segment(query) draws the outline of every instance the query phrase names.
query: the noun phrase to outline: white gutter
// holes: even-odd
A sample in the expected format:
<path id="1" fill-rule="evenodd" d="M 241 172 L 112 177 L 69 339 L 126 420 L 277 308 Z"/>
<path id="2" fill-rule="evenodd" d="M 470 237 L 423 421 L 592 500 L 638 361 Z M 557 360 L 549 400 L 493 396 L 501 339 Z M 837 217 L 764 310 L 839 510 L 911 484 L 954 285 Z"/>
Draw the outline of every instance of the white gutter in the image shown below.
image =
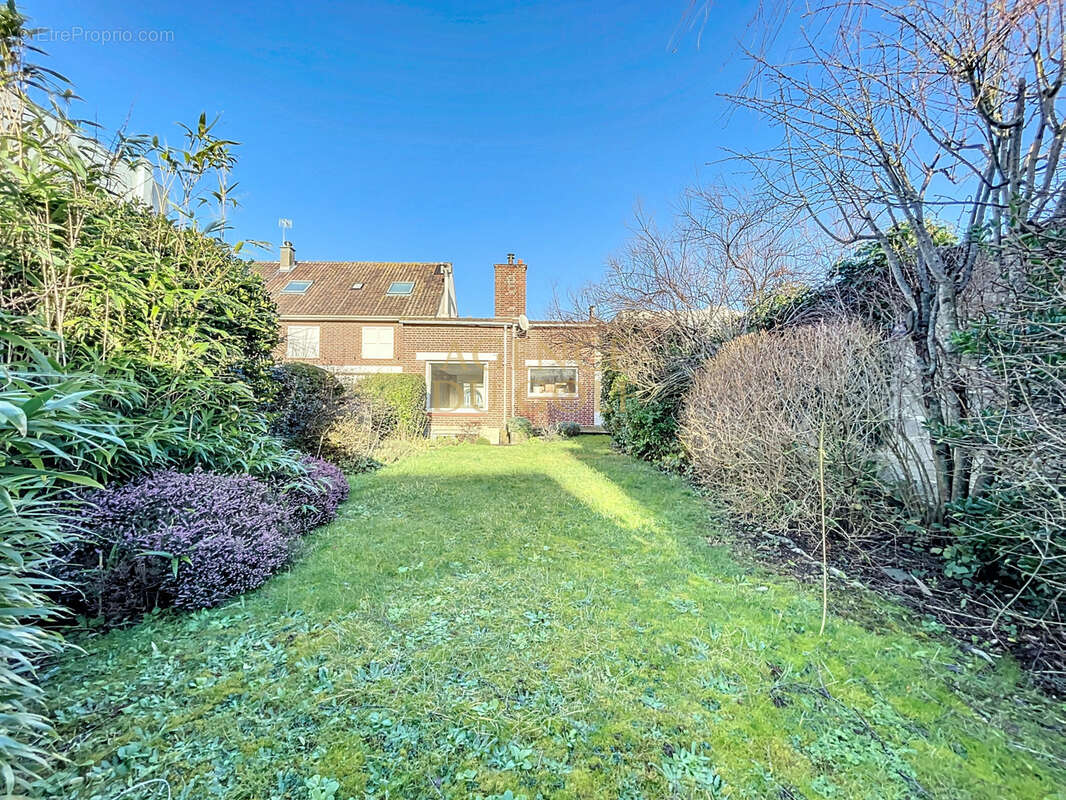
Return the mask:
<path id="1" fill-rule="evenodd" d="M 328 314 L 284 314 L 278 316 L 281 321 L 335 321 L 358 322 L 391 322 L 403 325 L 437 325 L 464 326 L 505 327 L 512 323 L 504 321 L 478 320 L 464 320 L 460 318 L 405 318 L 389 316 L 344 315 Z"/>
<path id="2" fill-rule="evenodd" d="M 452 318 L 409 318 L 390 316 L 346 315 L 328 314 L 284 314 L 278 316 L 281 321 L 290 321 L 311 320 L 315 321 L 392 322 L 404 325 L 433 325 L 490 327 L 513 328 L 515 323 L 507 320 L 495 320 Z M 598 323 L 558 321 L 560 322 L 548 322 L 530 323 L 530 328 L 583 327 L 593 327 Z"/>

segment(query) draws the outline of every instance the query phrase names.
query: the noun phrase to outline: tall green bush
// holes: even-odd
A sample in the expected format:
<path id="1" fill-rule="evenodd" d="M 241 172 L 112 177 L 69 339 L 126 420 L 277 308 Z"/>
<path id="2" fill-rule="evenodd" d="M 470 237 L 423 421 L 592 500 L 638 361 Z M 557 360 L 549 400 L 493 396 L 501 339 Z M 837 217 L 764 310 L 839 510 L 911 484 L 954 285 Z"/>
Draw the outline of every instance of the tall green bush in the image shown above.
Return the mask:
<path id="1" fill-rule="evenodd" d="M 422 376 L 410 374 L 374 374 L 362 378 L 355 386 L 353 393 L 357 396 L 369 398 L 384 410 L 385 415 L 384 426 L 390 432 L 396 435 L 408 437 L 424 435 L 428 424 L 428 417 L 426 411 L 426 384 Z"/>
<path id="2" fill-rule="evenodd" d="M 143 139 L 120 152 L 103 154 L 63 111 L 70 86 L 54 72 L 31 62 L 38 50 L 24 18 L 11 2 L 0 8 L 0 86 L 5 112 L 0 131 L 0 366 L 0 706 L 0 778 L 9 794 L 24 789 L 46 762 L 48 730 L 34 670 L 40 658 L 59 649 L 62 639 L 42 626 L 61 613 L 47 598 L 55 584 L 49 573 L 53 549 L 62 540 L 61 515 L 70 514 L 71 488 L 130 478 L 160 467 L 297 476 L 303 471 L 294 454 L 269 432 L 259 404 L 270 394 L 270 354 L 277 339 L 277 313 L 260 280 L 238 256 L 240 246 L 225 243 L 225 212 L 231 205 L 232 142 L 216 137 L 204 116 L 186 131 L 184 150 L 160 145 L 157 139 Z M 111 166 L 132 153 L 139 163 L 154 161 L 169 202 L 159 211 L 128 203 L 112 192 Z M 205 209 L 213 219 L 201 225 L 196 210 Z"/>
<path id="3" fill-rule="evenodd" d="M 325 435 L 342 410 L 343 387 L 334 375 L 316 366 L 298 362 L 277 365 L 271 374 L 278 387 L 265 409 L 270 419 L 270 431 L 290 445 L 306 453 L 317 455 L 321 450 Z"/>
<path id="4" fill-rule="evenodd" d="M 681 398 L 671 396 L 661 397 L 649 397 L 637 391 L 623 375 L 615 370 L 604 369 L 602 383 L 601 410 L 604 427 L 618 448 L 629 455 L 649 461 L 669 470 L 684 470 L 686 463 L 685 453 L 678 437 L 678 417 Z"/>

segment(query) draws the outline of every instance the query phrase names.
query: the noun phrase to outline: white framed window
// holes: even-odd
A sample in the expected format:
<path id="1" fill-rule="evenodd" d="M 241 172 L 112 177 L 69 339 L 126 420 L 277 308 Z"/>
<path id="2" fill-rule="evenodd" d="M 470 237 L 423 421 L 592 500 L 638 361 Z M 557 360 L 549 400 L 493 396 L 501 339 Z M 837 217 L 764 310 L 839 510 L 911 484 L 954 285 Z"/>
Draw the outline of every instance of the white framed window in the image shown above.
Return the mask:
<path id="1" fill-rule="evenodd" d="M 290 280 L 283 288 L 280 292 L 284 293 L 305 294 L 314 281 L 306 280 Z"/>
<path id="2" fill-rule="evenodd" d="M 397 295 L 404 296 L 412 294 L 415 284 L 413 281 L 393 281 L 390 285 L 386 293 L 388 295 Z"/>
<path id="3" fill-rule="evenodd" d="M 545 367 L 529 367 L 528 392 L 528 397 L 559 398 L 576 398 L 578 394 L 578 367 L 549 366 Z"/>
<path id="4" fill-rule="evenodd" d="M 394 329 L 390 326 L 362 326 L 362 359 L 392 359 L 394 355 Z"/>
<path id="5" fill-rule="evenodd" d="M 286 356 L 291 358 L 317 359 L 319 356 L 319 346 L 320 330 L 319 326 L 288 325 L 286 333 Z"/>
<path id="6" fill-rule="evenodd" d="M 427 403 L 429 411 L 445 411 L 474 412 L 487 410 L 488 369 L 486 363 L 456 362 L 428 362 L 427 367 Z"/>

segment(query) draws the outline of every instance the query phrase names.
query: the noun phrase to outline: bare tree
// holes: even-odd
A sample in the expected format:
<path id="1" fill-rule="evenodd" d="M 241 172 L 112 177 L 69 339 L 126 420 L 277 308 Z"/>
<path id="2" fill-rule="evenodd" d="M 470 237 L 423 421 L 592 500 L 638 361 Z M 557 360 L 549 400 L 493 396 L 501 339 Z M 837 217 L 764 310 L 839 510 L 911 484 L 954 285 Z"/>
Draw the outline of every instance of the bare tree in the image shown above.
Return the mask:
<path id="1" fill-rule="evenodd" d="M 572 308 L 594 307 L 597 317 L 608 321 L 596 332 L 603 357 L 626 376 L 639 391 L 651 394 L 675 394 L 687 386 L 694 372 L 717 351 L 718 345 L 736 332 L 743 311 L 787 284 L 806 281 L 817 269 L 824 254 L 814 243 L 823 237 L 803 224 L 803 213 L 767 194 L 719 184 L 691 188 L 684 193 L 679 209 L 667 229 L 660 228 L 647 214 L 637 213 L 632 236 L 620 254 L 610 259 L 602 279 L 569 300 Z"/>
<path id="2" fill-rule="evenodd" d="M 799 51 L 787 57 L 749 50 L 755 67 L 750 83 L 733 99 L 771 121 L 781 132 L 781 143 L 770 152 L 744 156 L 779 201 L 807 214 L 829 235 L 846 244 L 871 239 L 882 243 L 891 276 L 907 311 L 905 324 L 918 369 L 925 415 L 931 432 L 955 425 L 972 413 L 973 400 L 961 376 L 962 358 L 956 346 L 957 333 L 965 323 L 964 295 L 978 268 L 1015 274 L 1019 268 L 999 245 L 1017 235 L 1066 216 L 1066 186 L 1060 162 L 1066 129 L 1061 117 L 1064 52 L 1064 8 L 1056 2 L 989 0 L 851 0 L 826 3 L 806 13 Z M 933 433 L 938 509 L 969 494 L 973 461 L 969 449 L 949 445 Z M 956 223 L 961 244 L 945 248 L 934 239 L 937 219 Z"/>

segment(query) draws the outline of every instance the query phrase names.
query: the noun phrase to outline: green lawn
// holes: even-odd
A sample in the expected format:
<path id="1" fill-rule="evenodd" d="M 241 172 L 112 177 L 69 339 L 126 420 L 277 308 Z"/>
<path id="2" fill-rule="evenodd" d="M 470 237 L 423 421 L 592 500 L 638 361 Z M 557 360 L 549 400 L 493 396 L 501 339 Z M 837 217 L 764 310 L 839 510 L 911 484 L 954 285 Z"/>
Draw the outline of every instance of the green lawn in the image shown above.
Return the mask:
<path id="1" fill-rule="evenodd" d="M 336 797 L 768 798 L 1066 798 L 1066 758 L 1061 707 L 1036 698 L 1008 663 L 993 667 L 855 592 L 835 598 L 827 634 L 819 638 L 820 590 L 751 566 L 720 543 L 708 505 L 680 481 L 610 452 L 603 436 L 499 448 L 471 445 L 442 447 L 357 479 L 339 520 L 316 534 L 293 568 L 258 592 L 207 613 L 159 615 L 129 630 L 75 640 L 86 652 L 69 655 L 47 679 L 73 773 L 84 779 L 63 796 L 114 798 L 128 785 L 165 778 L 174 797 L 329 799 L 330 792 L 304 786 L 313 775 L 340 782 Z M 124 798 L 167 797 L 166 785 L 150 782 Z"/>

